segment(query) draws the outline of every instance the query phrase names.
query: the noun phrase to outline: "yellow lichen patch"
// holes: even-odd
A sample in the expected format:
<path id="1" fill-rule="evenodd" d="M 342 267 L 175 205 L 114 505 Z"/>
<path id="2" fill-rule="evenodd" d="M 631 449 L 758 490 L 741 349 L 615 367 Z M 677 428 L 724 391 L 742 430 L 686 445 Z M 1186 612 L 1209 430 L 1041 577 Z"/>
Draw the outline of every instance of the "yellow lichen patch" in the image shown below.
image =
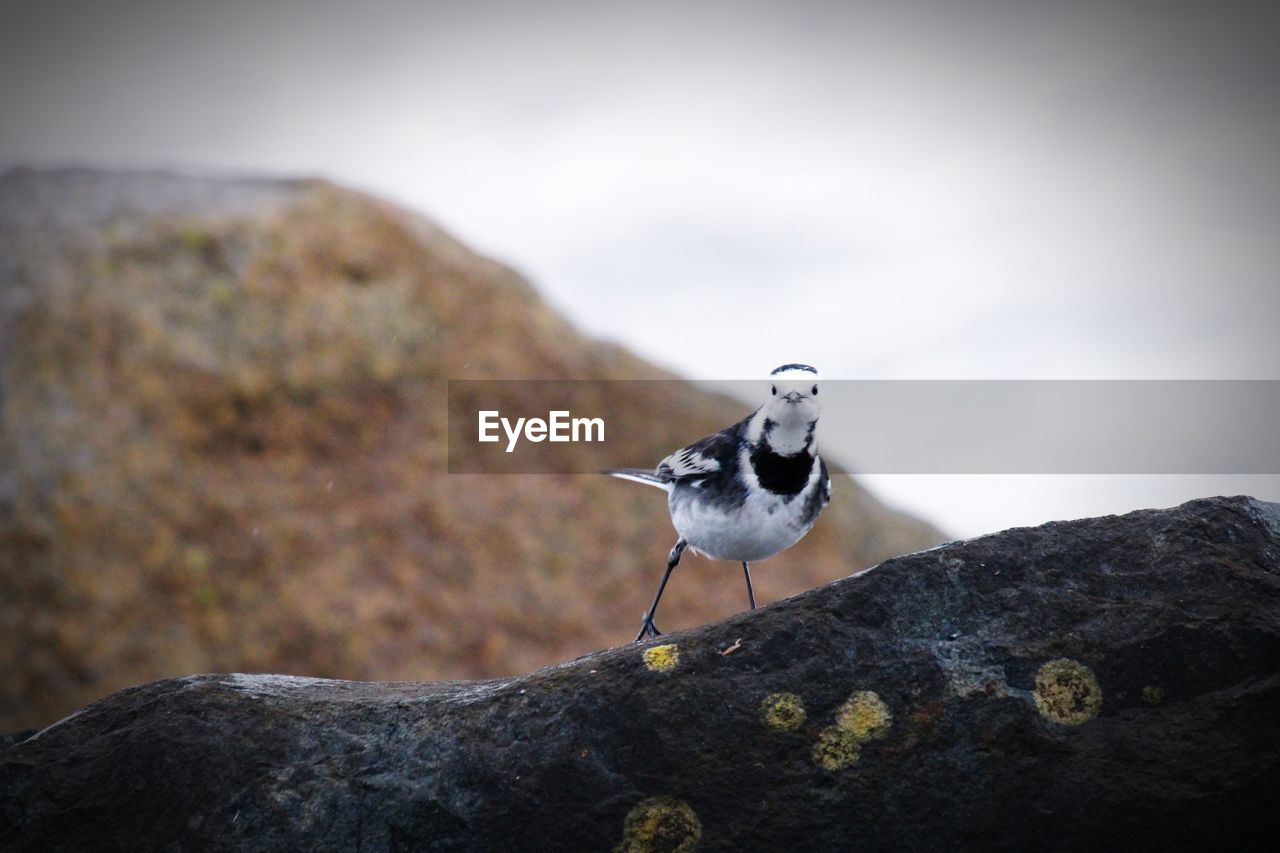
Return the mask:
<path id="1" fill-rule="evenodd" d="M 761 703 L 761 714 L 762 722 L 769 728 L 780 731 L 795 731 L 805 722 L 806 714 L 801 698 L 794 693 L 781 692 L 769 694 Z"/>
<path id="2" fill-rule="evenodd" d="M 614 853 L 688 853 L 694 849 L 701 838 L 702 828 L 697 815 L 687 803 L 673 797 L 660 796 L 643 800 L 629 812 L 624 821 L 622 842 L 614 848 Z"/>
<path id="3" fill-rule="evenodd" d="M 679 661 L 679 650 L 677 644 L 664 644 L 648 648 L 643 653 L 643 661 L 649 670 L 657 672 L 668 672 L 675 668 Z"/>
<path id="4" fill-rule="evenodd" d="M 1068 725 L 1081 725 L 1096 715 L 1102 705 L 1102 691 L 1093 672 L 1079 662 L 1063 658 L 1048 661 L 1038 671 L 1035 680 L 1034 701 L 1039 711 L 1049 720 Z"/>
<path id="5" fill-rule="evenodd" d="M 1163 687 L 1150 685 L 1142 687 L 1142 698 L 1149 704 L 1155 706 L 1163 703 L 1165 696 L 1165 692 Z"/>
<path id="6" fill-rule="evenodd" d="M 812 758 L 815 763 L 827 770 L 840 770 L 852 765 L 858 760 L 860 753 L 860 742 L 852 732 L 839 726 L 830 726 L 820 732 L 812 751 Z"/>
<path id="7" fill-rule="evenodd" d="M 855 691 L 837 712 L 836 725 L 851 734 L 860 741 L 864 741 L 881 737 L 886 734 L 892 723 L 892 715 L 884 701 L 873 691 Z"/>

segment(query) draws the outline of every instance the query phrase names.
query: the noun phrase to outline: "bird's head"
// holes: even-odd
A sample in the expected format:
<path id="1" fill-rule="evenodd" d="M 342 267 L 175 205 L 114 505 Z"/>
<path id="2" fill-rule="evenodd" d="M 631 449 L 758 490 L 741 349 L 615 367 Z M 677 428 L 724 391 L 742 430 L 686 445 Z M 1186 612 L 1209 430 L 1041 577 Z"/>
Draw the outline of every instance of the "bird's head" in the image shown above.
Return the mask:
<path id="1" fill-rule="evenodd" d="M 787 364 L 773 370 L 769 378 L 769 394 L 763 407 L 764 415 L 771 421 L 783 427 L 792 429 L 816 422 L 820 413 L 819 400 L 819 377 L 815 368 L 801 364 Z"/>

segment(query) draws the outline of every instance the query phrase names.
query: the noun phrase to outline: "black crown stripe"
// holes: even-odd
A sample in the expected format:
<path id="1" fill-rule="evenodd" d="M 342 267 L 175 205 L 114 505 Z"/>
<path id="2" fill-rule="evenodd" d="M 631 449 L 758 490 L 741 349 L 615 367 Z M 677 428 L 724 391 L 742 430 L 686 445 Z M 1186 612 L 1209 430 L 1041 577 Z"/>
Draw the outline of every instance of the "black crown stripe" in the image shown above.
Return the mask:
<path id="1" fill-rule="evenodd" d="M 799 370 L 806 371 L 817 374 L 817 370 L 811 366 L 803 364 L 794 363 L 781 366 L 773 370 L 770 375 L 776 375 L 782 372 L 793 370 Z"/>

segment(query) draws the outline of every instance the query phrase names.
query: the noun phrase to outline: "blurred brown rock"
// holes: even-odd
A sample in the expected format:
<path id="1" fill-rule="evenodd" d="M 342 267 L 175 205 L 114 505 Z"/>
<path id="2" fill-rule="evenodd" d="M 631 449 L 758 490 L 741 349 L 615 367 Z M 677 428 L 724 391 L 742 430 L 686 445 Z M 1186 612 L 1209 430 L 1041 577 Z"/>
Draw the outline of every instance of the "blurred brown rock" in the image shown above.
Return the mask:
<path id="1" fill-rule="evenodd" d="M 450 476 L 445 473 L 445 380 L 463 378 L 669 378 L 653 365 L 575 331 L 513 270 L 475 254 L 431 223 L 386 203 L 315 180 L 232 180 L 143 173 L 14 170 L 0 177 L 0 663 L 0 732 L 44 724 L 108 692 L 150 679 L 211 671 L 261 671 L 376 680 L 489 677 L 516 673 L 630 639 L 670 545 L 670 528 L 661 494 L 597 476 Z M 943 539 L 931 526 L 886 508 L 845 478 L 828 513 L 808 539 L 755 572 L 758 597 L 772 601 Z M 707 622 L 742 609 L 743 590 L 731 564 L 692 560 L 664 601 L 663 626 L 672 629 Z M 651 459 L 743 415 L 742 405 L 686 388 L 666 399 L 634 401 L 670 414 L 653 422 Z"/>

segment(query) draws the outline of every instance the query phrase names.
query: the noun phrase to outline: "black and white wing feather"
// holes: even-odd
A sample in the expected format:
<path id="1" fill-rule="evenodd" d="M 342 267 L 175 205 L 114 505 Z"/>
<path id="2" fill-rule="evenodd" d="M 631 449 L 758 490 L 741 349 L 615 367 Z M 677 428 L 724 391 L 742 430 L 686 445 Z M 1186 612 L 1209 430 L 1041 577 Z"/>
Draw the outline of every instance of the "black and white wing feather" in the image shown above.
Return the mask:
<path id="1" fill-rule="evenodd" d="M 660 487 L 670 491 L 677 482 L 698 480 L 715 476 L 719 473 L 735 466 L 746 420 L 702 439 L 670 454 L 659 463 L 652 472 L 639 469 L 616 469 L 603 472 L 611 475 Z"/>
<path id="2" fill-rule="evenodd" d="M 674 452 L 662 460 L 656 469 L 659 474 L 669 476 L 672 480 L 691 479 L 698 479 L 714 474 L 728 466 L 737 454 L 739 447 L 738 425 L 734 425 Z"/>

